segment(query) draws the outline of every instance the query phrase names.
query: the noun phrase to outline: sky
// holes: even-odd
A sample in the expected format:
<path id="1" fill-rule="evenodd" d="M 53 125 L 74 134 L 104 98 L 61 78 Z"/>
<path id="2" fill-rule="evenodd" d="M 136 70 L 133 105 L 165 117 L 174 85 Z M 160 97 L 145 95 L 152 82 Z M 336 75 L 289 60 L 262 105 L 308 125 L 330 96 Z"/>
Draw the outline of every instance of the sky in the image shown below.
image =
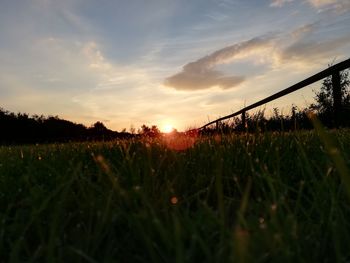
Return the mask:
<path id="1" fill-rule="evenodd" d="M 100 120 L 109 128 L 115 130 L 138 128 L 143 124 L 156 125 L 161 128 L 170 125 L 180 130 L 201 126 L 207 122 L 231 113 L 289 86 L 325 68 L 330 64 L 339 62 L 350 57 L 350 0 L 95 0 L 0 0 L 0 107 L 9 111 L 35 114 L 52 115 L 89 126 Z M 292 103 L 302 108 L 312 100 L 314 86 L 272 103 L 266 107 L 279 107 L 286 112 Z"/>

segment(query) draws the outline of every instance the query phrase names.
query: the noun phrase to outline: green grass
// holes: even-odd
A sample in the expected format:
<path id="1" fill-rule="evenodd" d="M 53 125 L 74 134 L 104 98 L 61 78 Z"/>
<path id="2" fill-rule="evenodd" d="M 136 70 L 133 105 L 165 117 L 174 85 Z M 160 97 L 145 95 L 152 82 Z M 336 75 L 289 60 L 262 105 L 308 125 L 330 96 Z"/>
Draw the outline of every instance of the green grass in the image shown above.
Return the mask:
<path id="1" fill-rule="evenodd" d="M 320 137 L 316 132 L 272 133 L 249 135 L 236 135 L 199 139 L 192 148 L 181 151 L 170 150 L 161 140 L 137 140 L 96 143 L 81 143 L 28 146 L 0 147 L 0 262 L 215 262 L 350 262 L 350 193 L 349 182 L 350 130 L 344 129 L 330 133 L 320 130 Z"/>

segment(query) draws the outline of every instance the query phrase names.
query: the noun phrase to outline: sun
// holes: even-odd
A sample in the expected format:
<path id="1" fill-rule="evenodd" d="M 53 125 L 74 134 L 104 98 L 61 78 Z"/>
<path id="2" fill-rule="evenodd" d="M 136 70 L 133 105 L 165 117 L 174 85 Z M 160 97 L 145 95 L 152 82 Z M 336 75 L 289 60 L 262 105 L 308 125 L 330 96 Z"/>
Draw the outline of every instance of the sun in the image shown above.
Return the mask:
<path id="1" fill-rule="evenodd" d="M 163 124 L 162 132 L 167 133 L 168 133 L 172 132 L 174 128 L 173 127 L 171 124 L 165 124 L 164 126 Z"/>

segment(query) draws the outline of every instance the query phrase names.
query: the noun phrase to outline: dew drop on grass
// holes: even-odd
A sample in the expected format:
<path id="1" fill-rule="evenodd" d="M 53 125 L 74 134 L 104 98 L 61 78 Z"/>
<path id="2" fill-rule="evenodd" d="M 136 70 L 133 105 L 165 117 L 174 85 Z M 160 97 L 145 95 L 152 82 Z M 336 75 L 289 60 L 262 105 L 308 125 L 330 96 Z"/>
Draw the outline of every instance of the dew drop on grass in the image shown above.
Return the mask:
<path id="1" fill-rule="evenodd" d="M 277 204 L 272 204 L 271 206 L 271 210 L 274 211 L 278 210 L 277 209 Z"/>
<path id="2" fill-rule="evenodd" d="M 178 202 L 178 198 L 176 196 L 172 196 L 170 200 L 170 201 L 172 205 L 176 205 Z"/>
<path id="3" fill-rule="evenodd" d="M 264 223 L 262 223 L 258 226 L 262 229 L 266 229 L 266 224 Z"/>
<path id="4" fill-rule="evenodd" d="M 326 174 L 327 177 L 330 176 L 332 171 L 333 171 L 333 167 L 329 167 Z"/>

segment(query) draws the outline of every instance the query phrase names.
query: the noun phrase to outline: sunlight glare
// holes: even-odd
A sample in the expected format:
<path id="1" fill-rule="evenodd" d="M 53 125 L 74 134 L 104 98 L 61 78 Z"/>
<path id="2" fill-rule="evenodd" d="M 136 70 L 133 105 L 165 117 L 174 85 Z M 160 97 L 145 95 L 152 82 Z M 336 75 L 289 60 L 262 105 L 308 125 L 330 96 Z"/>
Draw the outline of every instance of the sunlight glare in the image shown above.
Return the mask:
<path id="1" fill-rule="evenodd" d="M 173 126 L 170 124 L 165 124 L 162 129 L 163 132 L 165 133 L 169 133 L 173 131 Z"/>

